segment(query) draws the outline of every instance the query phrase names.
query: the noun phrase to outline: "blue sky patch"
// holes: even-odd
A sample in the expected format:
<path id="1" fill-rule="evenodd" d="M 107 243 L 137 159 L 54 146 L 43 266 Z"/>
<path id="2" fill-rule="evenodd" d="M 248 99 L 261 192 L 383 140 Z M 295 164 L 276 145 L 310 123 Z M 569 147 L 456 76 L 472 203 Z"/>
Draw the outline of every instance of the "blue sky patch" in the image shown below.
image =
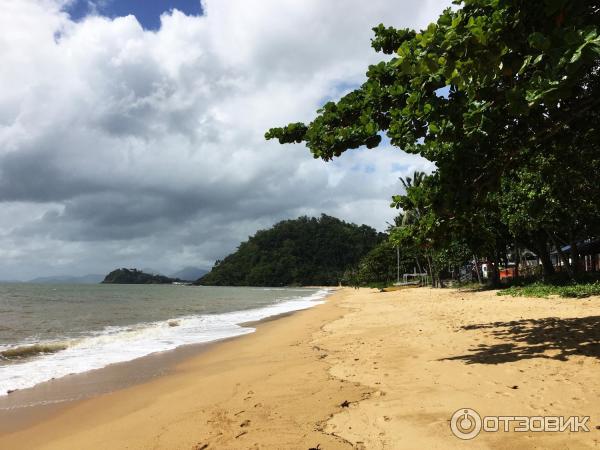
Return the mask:
<path id="1" fill-rule="evenodd" d="M 203 12 L 200 0 L 74 0 L 65 10 L 70 15 L 73 20 L 78 21 L 93 13 L 112 18 L 134 15 L 145 30 L 158 30 L 160 27 L 160 14 L 176 9 L 188 15 L 202 15 Z"/>
<path id="2" fill-rule="evenodd" d="M 447 98 L 449 97 L 450 90 L 450 86 L 446 86 L 436 90 L 435 92 L 438 97 L 442 97 Z"/>
<path id="3" fill-rule="evenodd" d="M 343 82 L 337 82 L 332 88 L 329 94 L 323 97 L 317 102 L 320 106 L 330 101 L 337 101 L 343 96 L 354 90 L 358 89 L 361 85 L 357 83 Z"/>
<path id="4" fill-rule="evenodd" d="M 409 169 L 410 165 L 408 164 L 404 164 L 392 163 L 391 167 L 391 171 L 394 172 L 405 172 Z"/>
<path id="5" fill-rule="evenodd" d="M 376 169 L 375 165 L 371 164 L 355 164 L 349 169 L 355 172 L 363 172 L 368 174 L 373 173 L 377 170 Z"/>

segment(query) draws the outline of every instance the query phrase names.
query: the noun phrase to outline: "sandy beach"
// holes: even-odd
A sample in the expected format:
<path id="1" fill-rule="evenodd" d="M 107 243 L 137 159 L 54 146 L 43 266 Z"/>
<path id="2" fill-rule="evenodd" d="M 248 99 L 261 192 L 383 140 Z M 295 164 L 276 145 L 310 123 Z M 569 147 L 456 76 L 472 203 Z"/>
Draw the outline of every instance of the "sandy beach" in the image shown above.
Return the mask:
<path id="1" fill-rule="evenodd" d="M 219 343 L 182 361 L 165 374 L 142 383 L 55 409 L 50 416 L 30 421 L 25 428 L 0 435 L 1 449 L 150 449 L 357 449 L 540 448 L 575 449 L 600 448 L 600 299 L 541 299 L 498 297 L 494 291 L 470 292 L 416 288 L 384 293 L 366 289 L 343 289 L 330 296 L 324 305 L 258 324 L 256 333 Z M 449 424 L 454 411 L 470 407 L 482 416 L 589 416 L 589 432 L 481 432 L 474 440 L 462 441 L 452 434 Z"/>

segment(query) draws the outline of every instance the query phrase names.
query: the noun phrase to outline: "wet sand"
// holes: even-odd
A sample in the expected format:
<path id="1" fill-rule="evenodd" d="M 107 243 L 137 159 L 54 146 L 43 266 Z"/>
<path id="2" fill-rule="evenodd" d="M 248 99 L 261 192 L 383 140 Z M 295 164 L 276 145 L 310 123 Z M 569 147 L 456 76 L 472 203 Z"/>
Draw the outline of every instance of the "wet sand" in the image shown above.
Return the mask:
<path id="1" fill-rule="evenodd" d="M 0 433 L 0 448 L 31 448 L 76 449 L 87 448 L 244 449 L 251 448 L 320 449 L 485 448 L 511 449 L 528 448 L 600 448 L 600 358 L 600 298 L 580 299 L 530 299 L 499 297 L 492 291 L 474 293 L 418 288 L 382 293 L 367 289 L 337 291 L 324 305 L 256 325 L 258 332 L 212 345 L 201 352 L 171 363 L 166 373 L 132 386 L 55 409 L 51 416 L 35 418 L 18 431 Z M 453 413 L 460 408 L 472 408 L 482 415 L 537 416 L 543 415 L 590 416 L 588 433 L 483 432 L 472 441 L 462 441 L 453 435 L 448 424 Z"/>
<path id="2" fill-rule="evenodd" d="M 31 388 L 14 391 L 8 395 L 0 397 L 0 434 L 16 431 L 33 425 L 57 414 L 63 409 L 75 402 L 123 389 L 133 385 L 140 384 L 173 372 L 176 366 L 191 357 L 197 356 L 222 341 L 183 346 L 174 350 L 156 353 L 130 361 L 113 364 L 101 369 L 70 375 L 39 384 Z"/>
<path id="3" fill-rule="evenodd" d="M 173 350 L 155 353 L 130 361 L 112 364 L 107 367 L 67 376 L 41 383 L 31 388 L 13 391 L 8 395 L 0 397 L 0 435 L 20 430 L 34 425 L 59 413 L 63 409 L 75 402 L 116 391 L 133 385 L 140 384 L 171 373 L 176 369 L 177 365 L 208 350 L 213 346 L 232 340 L 239 339 L 243 335 L 210 342 L 182 346 Z M 261 324 L 292 315 L 295 311 L 270 316 L 258 321 L 254 321 L 238 324 L 243 327 L 256 328 Z"/>

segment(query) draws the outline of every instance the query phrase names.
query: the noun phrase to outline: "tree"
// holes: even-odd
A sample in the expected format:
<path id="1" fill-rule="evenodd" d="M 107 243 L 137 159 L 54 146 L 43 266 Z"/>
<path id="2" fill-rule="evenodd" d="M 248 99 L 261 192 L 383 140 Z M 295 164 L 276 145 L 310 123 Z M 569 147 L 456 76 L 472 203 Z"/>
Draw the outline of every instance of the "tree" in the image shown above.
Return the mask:
<path id="1" fill-rule="evenodd" d="M 419 171 L 415 171 L 413 174 L 412 178 L 408 176 L 403 178 L 404 177 L 400 177 L 399 179 L 406 191 L 411 186 L 419 187 L 422 183 L 426 175 L 424 172 Z"/>
<path id="2" fill-rule="evenodd" d="M 549 246 L 560 250 L 562 244 L 600 235 L 598 202 L 600 186 L 600 114 L 600 5 L 586 0 L 542 0 L 536 3 L 517 0 L 464 0 L 458 9 L 446 9 L 436 21 L 420 32 L 381 26 L 374 27 L 373 49 L 394 57 L 369 67 L 365 83 L 336 102 L 327 102 L 310 124 L 294 123 L 267 131 L 266 139 L 279 139 L 281 144 L 304 142 L 314 155 L 327 161 L 350 149 L 379 146 L 383 132 L 395 146 L 433 161 L 437 168 L 425 190 L 429 208 L 412 235 L 421 240 L 421 245 L 440 246 L 458 236 L 476 252 L 497 263 L 509 244 L 515 242 L 535 250 L 542 259 L 547 276 L 554 271 L 548 257 Z M 540 167 L 546 176 L 538 176 Z"/>
<path id="3" fill-rule="evenodd" d="M 425 172 L 415 171 L 413 174 L 412 178 L 408 176 L 404 178 L 400 177 L 399 179 L 406 193 L 407 198 L 409 191 L 413 189 L 417 190 L 420 189 L 426 176 Z M 422 213 L 421 208 L 418 204 L 411 204 L 410 209 L 403 211 L 402 222 L 404 226 L 418 222 Z M 395 196 L 393 199 L 392 207 L 401 208 L 402 196 Z"/>

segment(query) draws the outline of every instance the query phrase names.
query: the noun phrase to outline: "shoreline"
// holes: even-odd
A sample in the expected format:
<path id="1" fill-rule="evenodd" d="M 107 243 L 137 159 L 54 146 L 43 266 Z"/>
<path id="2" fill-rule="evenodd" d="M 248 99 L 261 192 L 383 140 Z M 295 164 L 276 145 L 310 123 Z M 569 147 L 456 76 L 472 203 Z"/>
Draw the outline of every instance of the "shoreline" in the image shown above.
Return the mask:
<path id="1" fill-rule="evenodd" d="M 318 304 L 311 307 L 272 315 L 259 320 L 239 323 L 240 328 L 255 328 L 252 332 L 211 341 L 183 345 L 174 349 L 156 352 L 132 360 L 109 364 L 104 367 L 45 381 L 29 388 L 15 390 L 6 395 L 0 396 L 0 438 L 5 434 L 26 429 L 42 421 L 79 402 L 115 392 L 133 386 L 150 382 L 154 379 L 171 374 L 177 370 L 177 366 L 189 359 L 197 357 L 222 343 L 239 339 L 257 332 L 261 324 L 278 320 L 308 309 L 317 308 Z M 333 290 L 324 297 L 324 301 L 336 291 Z"/>
<path id="2" fill-rule="evenodd" d="M 50 295 L 58 301 L 48 305 L 48 316 L 41 310 L 23 311 L 22 326 L 16 325 L 15 332 L 10 332 L 10 325 L 0 330 L 1 345 L 0 364 L 0 398 L 19 390 L 24 390 L 48 381 L 101 368 L 189 345 L 213 342 L 217 340 L 249 333 L 255 330 L 238 325 L 287 312 L 311 307 L 331 292 L 323 289 L 286 289 L 271 293 L 270 289 L 232 288 L 230 293 L 222 288 L 184 289 L 168 287 L 157 290 L 143 286 L 132 286 L 124 290 L 120 287 L 108 293 L 98 287 L 79 290 L 78 286 L 65 286 L 50 291 Z M 73 320 L 62 322 L 71 315 L 69 302 L 77 300 L 78 295 L 90 297 L 80 309 L 75 310 Z M 18 301 L 9 293 L 8 303 L 15 302 L 15 309 L 19 311 Z M 108 308 L 102 300 L 103 295 L 109 297 Z M 35 290 L 27 295 L 37 296 L 42 292 Z"/>
<path id="3" fill-rule="evenodd" d="M 177 391 L 181 379 L 188 379 L 191 371 L 199 369 L 210 377 L 217 376 L 220 370 L 215 374 L 211 368 L 215 360 L 221 365 L 229 366 L 229 356 L 233 353 L 237 354 L 240 346 L 249 344 L 254 340 L 265 340 L 264 333 L 268 333 L 273 328 L 282 328 L 283 324 L 299 316 L 309 315 L 310 322 L 314 323 L 313 318 L 321 318 L 323 326 L 328 320 L 337 319 L 343 313 L 331 304 L 331 300 L 337 293 L 333 290 L 324 298 L 325 302 L 306 309 L 291 311 L 267 317 L 263 319 L 239 324 L 240 326 L 257 328 L 254 332 L 208 343 L 188 345 L 172 350 L 150 355 L 130 361 L 114 364 L 103 368 L 50 381 L 29 389 L 12 393 L 4 398 L 16 397 L 20 392 L 42 390 L 47 384 L 52 389 L 57 385 L 69 386 L 76 389 L 72 382 L 78 378 L 90 380 L 96 378 L 105 380 L 110 372 L 124 370 L 128 371 L 141 369 L 141 365 L 148 364 L 154 367 L 158 364 L 168 363 L 159 374 L 109 391 L 95 394 L 88 398 L 78 399 L 66 403 L 44 407 L 36 406 L 24 412 L 23 416 L 4 422 L 9 426 L 0 426 L 0 448 L 75 448 L 79 446 L 60 443 L 60 438 L 71 434 L 75 425 L 74 419 L 82 417 L 91 417 L 98 410 L 107 411 L 113 402 L 122 401 L 126 410 L 131 404 L 145 403 L 140 393 L 145 391 L 162 392 L 165 384 Z M 96 420 L 86 420 L 76 426 L 87 430 Z M 318 399 L 313 399 L 315 407 L 319 403 Z M 121 448 L 120 444 L 116 444 L 110 448 Z M 0 421 L 5 420 L 0 410 Z M 339 438 L 331 437 L 332 442 L 336 442 Z M 220 357 L 226 352 L 225 361 Z M 110 421 L 110 417 L 102 416 L 105 420 Z M 208 367 L 198 367 L 205 365 L 208 359 Z M 241 377 L 235 386 L 241 384 Z M 217 385 L 221 384 L 220 380 L 215 380 Z M 58 443 L 50 445 L 54 440 Z M 326 373 L 325 366 L 322 373 Z"/>
<path id="4" fill-rule="evenodd" d="M 383 293 L 366 289 L 342 289 L 329 296 L 324 304 L 259 324 L 256 332 L 218 343 L 176 365 L 172 371 L 149 381 L 75 403 L 21 431 L 0 435 L 0 447 L 60 449 L 101 448 L 237 449 L 242 448 L 337 449 L 406 448 L 465 449 L 465 442 L 452 435 L 449 425 L 452 414 L 462 408 L 472 408 L 483 416 L 589 416 L 589 432 L 570 433 L 534 432 L 512 432 L 482 433 L 469 445 L 484 449 L 570 448 L 592 449 L 600 446 L 600 393 L 597 388 L 600 365 L 600 296 L 586 299 L 543 299 L 499 297 L 492 291 L 466 292 L 450 289 L 417 288 Z"/>
<path id="5" fill-rule="evenodd" d="M 0 397 L 0 437 L 4 434 L 28 428 L 46 419 L 79 402 L 105 395 L 133 386 L 150 382 L 154 379 L 168 375 L 187 359 L 200 355 L 214 345 L 245 336 L 240 335 L 204 343 L 184 345 L 171 350 L 157 352 L 128 361 L 113 363 L 101 368 L 73 374 L 43 382 L 29 388 L 14 391 L 7 395 Z"/>

